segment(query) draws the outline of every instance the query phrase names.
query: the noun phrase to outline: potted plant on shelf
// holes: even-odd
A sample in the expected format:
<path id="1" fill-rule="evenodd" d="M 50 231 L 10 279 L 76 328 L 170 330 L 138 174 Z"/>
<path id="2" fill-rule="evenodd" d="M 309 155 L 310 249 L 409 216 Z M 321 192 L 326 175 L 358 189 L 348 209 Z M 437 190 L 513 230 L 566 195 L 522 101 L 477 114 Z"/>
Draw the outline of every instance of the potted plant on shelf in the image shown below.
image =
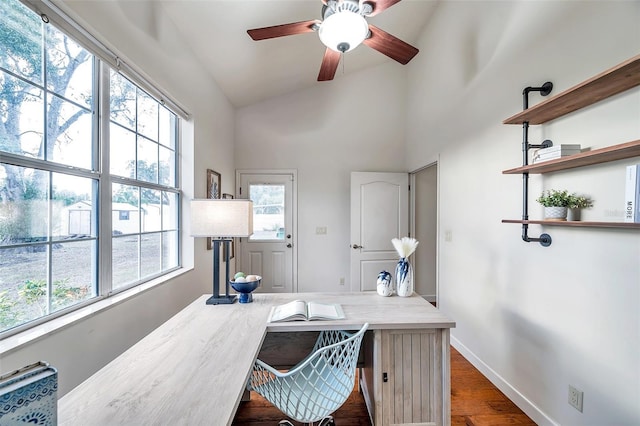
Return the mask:
<path id="1" fill-rule="evenodd" d="M 580 219 L 582 209 L 589 208 L 593 206 L 593 200 L 586 196 L 581 196 L 573 194 L 572 193 L 570 202 L 568 206 L 568 220 L 579 221 Z"/>
<path id="2" fill-rule="evenodd" d="M 567 214 L 567 210 L 573 200 L 573 196 L 569 194 L 567 190 L 558 190 L 552 189 L 541 192 L 543 193 L 535 200 L 545 207 L 545 220 L 562 221 L 566 220 Z"/>

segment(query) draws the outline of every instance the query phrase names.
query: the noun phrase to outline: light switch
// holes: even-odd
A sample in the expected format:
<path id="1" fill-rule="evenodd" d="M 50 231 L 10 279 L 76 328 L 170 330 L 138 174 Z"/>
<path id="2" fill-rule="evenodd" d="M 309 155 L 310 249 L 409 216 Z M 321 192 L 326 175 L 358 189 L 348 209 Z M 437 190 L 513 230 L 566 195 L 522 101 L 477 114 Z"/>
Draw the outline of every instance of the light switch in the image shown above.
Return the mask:
<path id="1" fill-rule="evenodd" d="M 323 235 L 327 234 L 327 227 L 323 226 L 321 227 L 316 227 L 316 234 L 319 235 Z"/>

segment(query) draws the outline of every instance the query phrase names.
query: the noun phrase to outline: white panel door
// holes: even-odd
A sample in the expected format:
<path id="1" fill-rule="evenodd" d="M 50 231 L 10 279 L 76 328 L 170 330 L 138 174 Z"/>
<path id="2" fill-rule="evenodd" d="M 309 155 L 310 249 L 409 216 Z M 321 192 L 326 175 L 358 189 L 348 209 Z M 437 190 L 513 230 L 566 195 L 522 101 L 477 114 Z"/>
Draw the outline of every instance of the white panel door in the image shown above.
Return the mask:
<path id="1" fill-rule="evenodd" d="M 294 227 L 295 193 L 295 174 L 278 172 L 259 172 L 239 171 L 237 178 L 239 185 L 236 192 L 238 198 L 250 198 L 254 205 L 254 233 L 251 237 L 240 239 L 237 270 L 262 276 L 261 287 L 256 290 L 260 292 L 297 292 L 294 277 L 295 239 Z"/>
<path id="2" fill-rule="evenodd" d="M 391 242 L 392 238 L 400 238 L 408 235 L 408 173 L 386 173 L 352 172 L 351 177 L 351 291 L 358 291 L 376 290 L 377 275 L 384 269 L 394 275 L 395 266 L 398 260 L 398 256 Z"/>

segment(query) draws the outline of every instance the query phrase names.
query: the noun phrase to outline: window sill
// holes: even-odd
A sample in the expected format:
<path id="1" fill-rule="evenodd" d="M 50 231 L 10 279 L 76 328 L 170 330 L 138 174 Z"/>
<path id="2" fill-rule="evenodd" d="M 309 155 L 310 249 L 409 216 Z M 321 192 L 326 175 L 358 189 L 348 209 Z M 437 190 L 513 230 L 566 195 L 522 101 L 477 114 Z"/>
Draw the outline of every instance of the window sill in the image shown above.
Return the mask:
<path id="1" fill-rule="evenodd" d="M 25 345 L 56 332 L 66 327 L 74 324 L 142 293 L 159 286 L 179 276 L 192 270 L 192 267 L 184 267 L 177 270 L 109 297 L 102 298 L 84 307 L 46 322 L 24 331 L 8 337 L 0 341 L 0 356 L 17 349 Z"/>

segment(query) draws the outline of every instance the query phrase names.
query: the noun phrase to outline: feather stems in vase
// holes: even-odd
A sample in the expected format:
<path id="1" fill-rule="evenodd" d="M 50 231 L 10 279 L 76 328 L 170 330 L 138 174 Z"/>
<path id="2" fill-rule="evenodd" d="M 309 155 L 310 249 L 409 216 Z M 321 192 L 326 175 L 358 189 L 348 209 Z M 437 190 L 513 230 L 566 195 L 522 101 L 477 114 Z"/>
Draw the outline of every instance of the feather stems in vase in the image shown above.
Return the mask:
<path id="1" fill-rule="evenodd" d="M 392 239 L 392 243 L 398 254 L 401 258 L 407 258 L 414 253 L 419 243 L 415 238 L 406 237 L 402 237 L 402 239 L 398 239 L 396 238 Z"/>

